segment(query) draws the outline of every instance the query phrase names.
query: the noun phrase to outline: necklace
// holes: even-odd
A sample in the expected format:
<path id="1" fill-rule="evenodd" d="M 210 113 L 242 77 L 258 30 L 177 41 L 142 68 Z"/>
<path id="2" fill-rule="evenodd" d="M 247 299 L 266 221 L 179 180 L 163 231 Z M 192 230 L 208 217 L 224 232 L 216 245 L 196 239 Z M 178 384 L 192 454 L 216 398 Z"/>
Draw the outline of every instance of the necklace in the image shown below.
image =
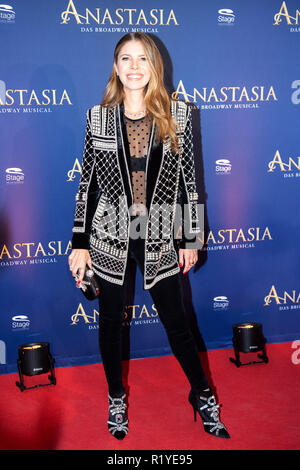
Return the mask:
<path id="1" fill-rule="evenodd" d="M 128 115 L 134 117 L 138 117 L 146 113 L 146 107 L 144 110 L 136 113 L 132 113 L 128 111 L 125 108 L 124 110 L 126 115 Z"/>

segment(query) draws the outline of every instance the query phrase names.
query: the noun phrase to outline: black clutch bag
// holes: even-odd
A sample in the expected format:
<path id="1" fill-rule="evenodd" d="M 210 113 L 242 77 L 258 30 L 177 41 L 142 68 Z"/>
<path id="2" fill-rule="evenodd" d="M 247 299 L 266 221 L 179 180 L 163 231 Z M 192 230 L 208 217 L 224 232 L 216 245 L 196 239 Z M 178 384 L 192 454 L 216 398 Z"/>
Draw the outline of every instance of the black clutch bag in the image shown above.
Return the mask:
<path id="1" fill-rule="evenodd" d="M 94 300 L 98 297 L 100 290 L 94 275 L 94 272 L 86 265 L 85 273 L 83 279 L 80 284 L 77 283 L 78 277 L 79 279 L 78 273 L 75 278 L 76 282 L 76 287 L 80 288 L 85 297 L 89 300 Z"/>

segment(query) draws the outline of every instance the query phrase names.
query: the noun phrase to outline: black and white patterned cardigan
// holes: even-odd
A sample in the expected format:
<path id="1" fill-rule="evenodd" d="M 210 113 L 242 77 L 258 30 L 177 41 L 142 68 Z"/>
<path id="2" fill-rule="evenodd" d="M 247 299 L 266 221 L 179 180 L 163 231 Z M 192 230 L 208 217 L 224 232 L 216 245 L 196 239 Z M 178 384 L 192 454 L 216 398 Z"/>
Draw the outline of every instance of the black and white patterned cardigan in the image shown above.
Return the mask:
<path id="1" fill-rule="evenodd" d="M 133 198 L 130 174 L 130 156 L 122 104 L 115 107 L 105 107 L 97 105 L 87 111 L 86 135 L 79 188 L 76 197 L 75 219 L 73 228 L 72 247 L 89 249 L 94 271 L 101 277 L 113 283 L 123 285 L 128 255 L 130 214 L 129 209 L 133 202 Z M 145 247 L 144 289 L 149 289 L 161 279 L 174 274 L 180 271 L 174 237 L 174 223 L 178 202 L 188 208 L 184 218 L 184 235 L 179 244 L 182 248 L 186 247 L 187 240 L 196 240 L 200 231 L 197 206 L 198 196 L 196 189 L 192 136 L 191 108 L 181 101 L 171 101 L 171 111 L 173 116 L 181 126 L 182 131 L 179 137 L 179 143 L 182 153 L 172 153 L 169 143 L 157 143 L 155 138 L 157 127 L 153 122 L 151 133 L 146 168 L 146 206 L 148 213 Z M 164 205 L 171 208 L 171 229 L 169 235 L 159 236 L 158 231 L 161 209 Z"/>

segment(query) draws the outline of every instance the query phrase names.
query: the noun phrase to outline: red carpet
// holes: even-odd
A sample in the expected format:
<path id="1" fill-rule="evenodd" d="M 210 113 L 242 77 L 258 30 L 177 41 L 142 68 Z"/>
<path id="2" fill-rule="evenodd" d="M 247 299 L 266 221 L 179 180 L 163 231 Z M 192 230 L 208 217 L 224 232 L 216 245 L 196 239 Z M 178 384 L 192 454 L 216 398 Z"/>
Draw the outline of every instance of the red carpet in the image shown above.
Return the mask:
<path id="1" fill-rule="evenodd" d="M 59 368 L 55 370 L 57 385 L 20 392 L 15 383 L 18 378 L 17 374 L 0 375 L 1 396 L 0 421 L 0 450 L 80 450 L 84 449 L 133 450 L 194 450 L 198 449 L 215 450 L 294 450 L 300 448 L 300 428 L 299 424 L 300 402 L 299 398 L 300 366 L 292 363 L 291 356 L 294 351 L 289 343 L 267 345 L 266 349 L 270 363 L 237 367 L 228 360 L 234 355 L 231 349 L 210 351 L 201 355 L 206 366 L 209 362 L 209 371 L 221 406 L 221 418 L 231 435 L 229 440 L 218 439 L 204 432 L 199 416 L 195 424 L 193 417 L 193 411 L 187 400 L 189 385 L 180 367 L 173 356 L 134 360 L 124 363 L 125 369 L 129 367 L 128 373 L 129 393 L 129 435 L 122 441 L 118 441 L 107 432 L 107 389 L 102 365 Z M 34 377 L 23 377 L 27 386 L 47 381 L 47 374 Z M 253 360 L 257 355 L 245 354 L 241 357 L 242 362 Z"/>

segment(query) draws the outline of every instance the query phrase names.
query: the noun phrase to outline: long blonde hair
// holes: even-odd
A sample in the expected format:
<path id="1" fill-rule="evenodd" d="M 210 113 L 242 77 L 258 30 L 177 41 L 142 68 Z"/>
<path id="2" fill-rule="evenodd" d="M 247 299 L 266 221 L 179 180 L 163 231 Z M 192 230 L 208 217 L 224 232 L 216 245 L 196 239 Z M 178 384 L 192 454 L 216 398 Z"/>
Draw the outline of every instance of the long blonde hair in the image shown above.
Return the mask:
<path id="1" fill-rule="evenodd" d="M 171 146 L 173 152 L 180 152 L 180 150 L 176 133 L 176 128 L 180 129 L 180 125 L 172 118 L 170 106 L 171 101 L 166 90 L 163 79 L 164 75 L 164 68 L 161 55 L 156 45 L 149 35 L 142 33 L 136 32 L 127 34 L 120 39 L 115 48 L 114 55 L 114 64 L 117 64 L 118 56 L 121 48 L 126 42 L 134 40 L 140 41 L 144 47 L 145 53 L 150 65 L 151 70 L 151 74 L 149 82 L 145 88 L 145 94 L 144 96 L 146 108 L 150 118 L 154 119 L 158 128 L 157 141 L 161 140 L 166 143 L 170 138 Z M 119 104 L 123 101 L 124 97 L 123 85 L 118 77 L 114 66 L 104 94 L 101 105 L 106 107 L 115 106 Z"/>

